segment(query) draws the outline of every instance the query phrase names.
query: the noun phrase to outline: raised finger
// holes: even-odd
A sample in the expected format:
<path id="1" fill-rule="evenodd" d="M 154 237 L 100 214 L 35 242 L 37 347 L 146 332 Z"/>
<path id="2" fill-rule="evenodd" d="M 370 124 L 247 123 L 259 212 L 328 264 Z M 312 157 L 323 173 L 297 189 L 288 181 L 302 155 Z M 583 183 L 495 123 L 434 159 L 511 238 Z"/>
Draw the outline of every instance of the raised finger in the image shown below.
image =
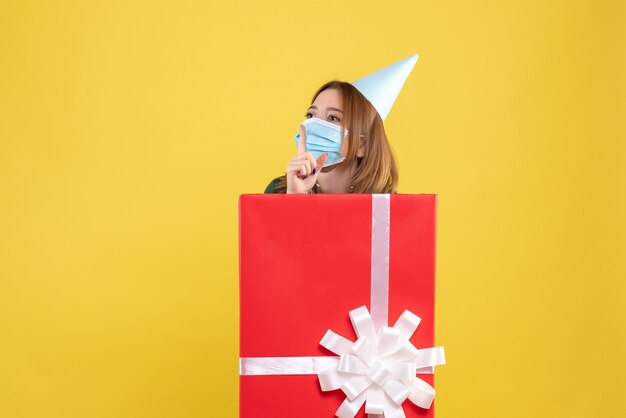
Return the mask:
<path id="1" fill-rule="evenodd" d="M 301 154 L 306 152 L 306 131 L 304 126 L 300 124 L 300 138 L 298 146 L 298 154 Z"/>

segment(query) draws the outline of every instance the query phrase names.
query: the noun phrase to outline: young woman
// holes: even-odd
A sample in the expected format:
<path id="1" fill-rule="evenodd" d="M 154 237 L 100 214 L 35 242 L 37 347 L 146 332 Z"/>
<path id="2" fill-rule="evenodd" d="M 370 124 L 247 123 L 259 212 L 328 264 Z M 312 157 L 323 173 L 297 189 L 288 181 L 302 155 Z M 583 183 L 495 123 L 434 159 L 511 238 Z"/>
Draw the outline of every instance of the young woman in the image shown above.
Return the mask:
<path id="1" fill-rule="evenodd" d="M 266 188 L 265 193 L 396 193 L 398 178 L 397 165 L 384 130 L 383 121 L 377 111 L 361 92 L 350 83 L 335 80 L 325 84 L 318 89 L 306 114 L 306 119 L 313 118 L 321 119 L 341 127 L 341 132 L 348 132 L 341 142 L 340 158 L 343 155 L 343 161 L 323 168 L 328 158 L 328 153 L 320 154 L 316 160 L 312 152 L 307 151 L 306 131 L 304 126 L 300 125 L 300 136 L 297 155 L 288 162 L 286 174 L 273 180 Z"/>

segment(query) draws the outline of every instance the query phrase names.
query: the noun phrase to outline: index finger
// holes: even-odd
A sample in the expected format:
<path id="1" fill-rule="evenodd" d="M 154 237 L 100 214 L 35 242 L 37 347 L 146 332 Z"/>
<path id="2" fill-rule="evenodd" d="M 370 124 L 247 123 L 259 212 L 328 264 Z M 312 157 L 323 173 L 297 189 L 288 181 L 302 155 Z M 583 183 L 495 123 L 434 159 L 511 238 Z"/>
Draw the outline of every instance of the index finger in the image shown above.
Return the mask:
<path id="1" fill-rule="evenodd" d="M 302 153 L 306 152 L 306 133 L 305 129 L 303 125 L 300 125 L 300 138 L 298 146 L 298 155 L 302 154 Z"/>

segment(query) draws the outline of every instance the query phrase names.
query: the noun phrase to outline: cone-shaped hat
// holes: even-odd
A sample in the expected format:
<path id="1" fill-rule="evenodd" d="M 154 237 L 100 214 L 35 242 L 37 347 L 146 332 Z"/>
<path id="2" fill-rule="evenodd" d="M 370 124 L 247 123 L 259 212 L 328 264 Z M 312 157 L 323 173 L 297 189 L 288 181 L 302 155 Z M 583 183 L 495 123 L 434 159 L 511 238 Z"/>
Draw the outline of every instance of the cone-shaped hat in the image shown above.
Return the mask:
<path id="1" fill-rule="evenodd" d="M 389 113 L 408 76 L 411 72 L 418 59 L 418 55 L 415 54 L 411 56 L 357 80 L 351 83 L 355 87 L 369 100 L 384 121 Z"/>

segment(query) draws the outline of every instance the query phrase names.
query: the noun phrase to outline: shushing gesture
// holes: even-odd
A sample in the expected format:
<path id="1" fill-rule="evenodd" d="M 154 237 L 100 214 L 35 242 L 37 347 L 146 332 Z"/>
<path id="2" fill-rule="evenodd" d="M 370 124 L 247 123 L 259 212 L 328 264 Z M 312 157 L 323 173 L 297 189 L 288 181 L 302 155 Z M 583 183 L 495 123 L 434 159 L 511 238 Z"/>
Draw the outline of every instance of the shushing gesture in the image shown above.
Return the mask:
<path id="1" fill-rule="evenodd" d="M 306 151 L 306 131 L 304 126 L 300 125 L 300 138 L 298 146 L 298 152 L 297 156 L 291 159 L 288 164 L 286 173 L 287 185 L 287 194 L 300 194 L 307 193 L 314 186 L 323 165 L 328 158 L 328 154 L 324 153 L 316 160 L 312 153 Z"/>

